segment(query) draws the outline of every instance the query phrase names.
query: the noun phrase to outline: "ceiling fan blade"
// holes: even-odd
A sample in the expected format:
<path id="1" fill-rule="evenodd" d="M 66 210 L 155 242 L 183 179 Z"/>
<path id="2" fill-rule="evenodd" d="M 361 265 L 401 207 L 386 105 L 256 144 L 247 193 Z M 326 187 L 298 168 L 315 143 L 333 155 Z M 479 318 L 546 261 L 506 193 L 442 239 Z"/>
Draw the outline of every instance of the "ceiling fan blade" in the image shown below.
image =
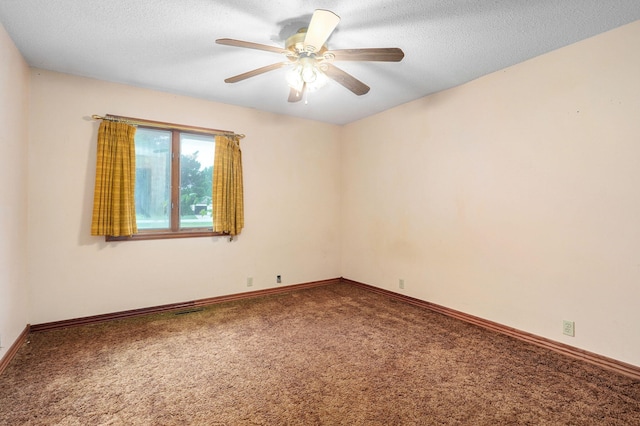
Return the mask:
<path id="1" fill-rule="evenodd" d="M 354 93 L 359 96 L 363 95 L 369 92 L 370 87 L 358 80 L 356 78 L 331 64 L 326 64 L 327 66 L 326 70 L 323 69 L 326 75 Z"/>
<path id="2" fill-rule="evenodd" d="M 290 64 L 289 62 L 280 62 L 282 63 L 277 63 L 266 66 L 259 68 L 228 78 L 224 80 L 227 83 L 235 83 L 258 75 L 281 68 Z"/>
<path id="3" fill-rule="evenodd" d="M 226 38 L 222 38 L 215 41 L 218 44 L 226 45 L 230 46 L 248 48 L 259 50 L 267 51 L 282 54 L 286 54 L 290 52 L 288 50 L 278 47 L 272 46 L 256 43 Z"/>
<path id="4" fill-rule="evenodd" d="M 340 21 L 340 17 L 330 11 L 321 9 L 316 9 L 313 14 L 303 43 L 306 51 L 315 52 L 320 50 Z"/>
<path id="5" fill-rule="evenodd" d="M 288 102 L 295 103 L 295 102 L 299 102 L 303 98 L 305 90 L 306 90 L 306 83 L 302 85 L 302 90 L 298 90 L 294 88 L 290 88 L 290 94 L 289 92 Z"/>
<path id="6" fill-rule="evenodd" d="M 402 60 L 404 56 L 404 52 L 399 48 L 366 48 L 362 49 L 355 49 L 333 50 L 324 53 L 325 57 L 332 55 L 334 61 L 373 61 L 398 62 Z"/>

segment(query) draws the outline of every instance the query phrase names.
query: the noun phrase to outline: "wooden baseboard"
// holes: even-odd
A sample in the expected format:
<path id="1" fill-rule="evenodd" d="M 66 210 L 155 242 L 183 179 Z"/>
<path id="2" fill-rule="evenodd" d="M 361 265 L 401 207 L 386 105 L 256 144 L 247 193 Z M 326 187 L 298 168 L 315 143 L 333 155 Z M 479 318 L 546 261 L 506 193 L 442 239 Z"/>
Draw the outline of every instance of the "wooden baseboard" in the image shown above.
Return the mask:
<path id="1" fill-rule="evenodd" d="M 192 309 L 225 302 L 280 294 L 303 289 L 335 284 L 340 282 L 360 287 L 372 292 L 427 309 L 491 330 L 519 339 L 573 358 L 579 359 L 602 368 L 640 380 L 640 367 L 626 363 L 526 332 L 491 321 L 426 301 L 344 278 L 335 278 L 326 280 L 266 289 L 177 303 L 92 316 L 52 322 L 33 325 L 27 327 L 0 362 L 0 373 L 4 370 L 21 345 L 26 339 L 29 332 L 38 332 L 82 325 L 159 313 Z"/>
<path id="2" fill-rule="evenodd" d="M 0 376 L 3 372 L 10 363 L 20 348 L 27 340 L 30 330 L 30 326 L 28 323 L 25 328 L 21 333 L 16 340 L 5 354 L 0 361 Z"/>
<path id="3" fill-rule="evenodd" d="M 192 309 L 225 302 L 260 297 L 285 293 L 298 290 L 339 283 L 342 280 L 339 278 L 325 280 L 259 290 L 228 295 L 202 299 L 191 301 L 123 311 L 99 315 L 78 318 L 31 325 L 30 332 L 39 332 L 63 328 L 90 324 L 120 319 L 142 316 L 152 314 Z"/>
<path id="4" fill-rule="evenodd" d="M 424 308 L 494 331 L 519 339 L 573 358 L 579 359 L 617 373 L 640 380 L 640 367 L 626 363 L 539 336 L 497 323 L 432 303 L 348 279 L 342 278 L 342 282 L 361 287 L 370 291 L 387 296 L 391 298 Z"/>

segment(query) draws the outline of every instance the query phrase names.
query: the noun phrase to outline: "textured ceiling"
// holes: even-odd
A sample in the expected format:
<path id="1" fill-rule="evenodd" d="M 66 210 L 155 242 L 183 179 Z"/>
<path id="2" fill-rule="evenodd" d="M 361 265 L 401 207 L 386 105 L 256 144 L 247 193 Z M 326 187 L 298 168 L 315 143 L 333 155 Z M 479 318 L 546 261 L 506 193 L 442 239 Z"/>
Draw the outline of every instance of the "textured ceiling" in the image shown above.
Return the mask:
<path id="1" fill-rule="evenodd" d="M 640 0 L 372 0 L 365 1 L 155 0 L 0 0 L 0 21 L 29 64 L 35 67 L 158 90 L 337 124 L 344 124 L 441 90 L 459 85 L 489 73 L 636 20 L 640 19 Z M 341 22 L 328 41 L 329 49 L 380 47 L 400 47 L 406 54 L 401 63 L 341 62 L 336 64 L 372 88 L 368 94 L 358 97 L 335 82 L 309 96 L 308 103 L 287 103 L 288 90 L 284 68 L 234 84 L 223 83 L 225 78 L 283 60 L 278 54 L 215 44 L 216 38 L 230 38 L 281 46 L 287 37 L 308 24 L 312 13 L 317 8 L 328 9 L 341 16 Z"/>

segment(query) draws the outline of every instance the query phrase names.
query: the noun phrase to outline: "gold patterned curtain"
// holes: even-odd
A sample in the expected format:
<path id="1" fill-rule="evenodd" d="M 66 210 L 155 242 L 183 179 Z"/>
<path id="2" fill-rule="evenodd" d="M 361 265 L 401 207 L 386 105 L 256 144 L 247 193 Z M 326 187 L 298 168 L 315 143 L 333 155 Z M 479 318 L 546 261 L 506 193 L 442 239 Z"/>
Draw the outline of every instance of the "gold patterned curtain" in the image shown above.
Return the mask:
<path id="1" fill-rule="evenodd" d="M 215 141 L 215 159 L 213 173 L 213 212 L 214 232 L 223 232 L 233 236 L 239 234 L 244 225 L 243 182 L 241 152 L 239 142 L 239 138 L 235 136 L 217 135 Z"/>
<path id="2" fill-rule="evenodd" d="M 96 171 L 91 235 L 120 236 L 129 236 L 137 232 L 134 192 L 135 186 L 135 127 L 125 123 L 103 120 L 100 125 L 98 136 Z"/>

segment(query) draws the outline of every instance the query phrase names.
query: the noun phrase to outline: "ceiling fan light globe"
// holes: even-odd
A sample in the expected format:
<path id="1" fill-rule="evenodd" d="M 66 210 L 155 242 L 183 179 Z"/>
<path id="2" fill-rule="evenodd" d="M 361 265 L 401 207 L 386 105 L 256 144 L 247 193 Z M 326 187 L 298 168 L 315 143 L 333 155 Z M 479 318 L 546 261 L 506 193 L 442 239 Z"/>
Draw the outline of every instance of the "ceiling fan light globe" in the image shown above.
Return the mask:
<path id="1" fill-rule="evenodd" d="M 310 84 L 316 81 L 318 72 L 313 66 L 306 66 L 302 68 L 301 73 L 301 77 L 302 79 L 305 83 Z"/>
<path id="2" fill-rule="evenodd" d="M 287 72 L 286 76 L 286 80 L 289 86 L 290 87 L 298 91 L 301 91 L 304 84 L 301 73 L 302 73 L 302 67 L 299 65 L 297 65 Z"/>
<path id="3" fill-rule="evenodd" d="M 307 83 L 307 89 L 309 92 L 313 92 L 318 90 L 325 86 L 326 85 L 328 81 L 328 77 L 323 72 L 316 68 L 315 79 L 312 83 Z"/>

